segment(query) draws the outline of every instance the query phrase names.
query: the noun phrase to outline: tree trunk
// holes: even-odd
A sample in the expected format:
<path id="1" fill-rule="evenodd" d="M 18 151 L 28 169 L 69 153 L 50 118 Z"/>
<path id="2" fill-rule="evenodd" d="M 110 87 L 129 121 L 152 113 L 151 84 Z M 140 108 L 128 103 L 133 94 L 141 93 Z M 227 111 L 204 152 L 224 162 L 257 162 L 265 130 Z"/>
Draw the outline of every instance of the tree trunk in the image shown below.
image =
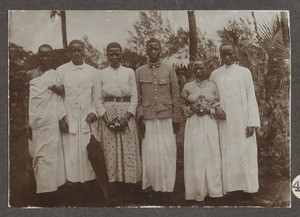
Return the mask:
<path id="1" fill-rule="evenodd" d="M 62 32 L 62 36 L 63 48 L 66 49 L 68 48 L 67 38 L 66 23 L 66 14 L 64 10 L 62 10 L 61 13 L 61 22 Z"/>
<path id="2" fill-rule="evenodd" d="M 196 22 L 195 18 L 194 11 L 188 11 L 189 30 L 189 58 L 190 62 L 194 61 L 197 57 L 197 35 Z"/>
<path id="3" fill-rule="evenodd" d="M 290 43 L 289 36 L 289 30 L 288 23 L 287 12 L 283 11 L 281 13 L 280 11 L 281 19 L 282 34 L 283 42 L 285 47 L 289 48 L 289 41 Z"/>

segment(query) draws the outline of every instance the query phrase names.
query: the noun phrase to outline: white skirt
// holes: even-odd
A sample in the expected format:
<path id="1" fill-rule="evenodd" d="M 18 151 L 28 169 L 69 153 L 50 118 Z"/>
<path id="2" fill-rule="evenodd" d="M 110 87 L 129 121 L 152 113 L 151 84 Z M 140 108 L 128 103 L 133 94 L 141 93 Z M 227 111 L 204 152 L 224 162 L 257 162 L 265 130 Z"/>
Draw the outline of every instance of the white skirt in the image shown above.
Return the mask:
<path id="1" fill-rule="evenodd" d="M 222 183 L 221 160 L 221 156 L 219 142 L 219 138 L 217 121 L 206 115 L 201 117 L 194 115 L 187 119 L 185 131 L 184 148 L 184 170 L 185 192 L 185 199 L 190 200 L 203 201 L 206 195 L 213 197 L 222 197 Z"/>
<path id="2" fill-rule="evenodd" d="M 156 191 L 168 192 L 172 192 L 174 189 L 176 173 L 176 153 L 177 151 L 175 134 L 173 133 L 172 118 L 168 119 L 164 119 L 144 120 L 146 126 L 146 130 L 145 137 L 142 142 L 142 155 L 143 175 L 143 179 L 142 188 L 145 189 L 149 187 Z"/>

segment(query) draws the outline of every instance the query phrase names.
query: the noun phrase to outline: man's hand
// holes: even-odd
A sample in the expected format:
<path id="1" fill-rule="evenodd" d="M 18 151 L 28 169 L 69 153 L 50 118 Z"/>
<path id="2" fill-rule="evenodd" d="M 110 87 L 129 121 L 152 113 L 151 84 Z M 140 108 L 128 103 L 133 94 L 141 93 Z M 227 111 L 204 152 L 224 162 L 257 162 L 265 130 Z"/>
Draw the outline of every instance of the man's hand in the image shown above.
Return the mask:
<path id="1" fill-rule="evenodd" d="M 65 96 L 65 92 L 64 85 L 58 85 L 60 86 L 53 85 L 51 86 L 49 86 L 48 89 L 52 91 L 54 93 L 63 97 Z"/>
<path id="2" fill-rule="evenodd" d="M 32 129 L 30 125 L 26 125 L 25 128 L 25 134 L 27 138 L 31 140 L 32 138 Z"/>
<path id="3" fill-rule="evenodd" d="M 59 121 L 59 125 L 60 129 L 63 133 L 69 133 L 69 125 L 66 119 L 66 116 L 64 117 Z"/>
<path id="4" fill-rule="evenodd" d="M 143 121 L 143 116 L 142 116 L 138 118 L 138 124 L 140 133 L 142 138 L 145 138 L 146 127 Z"/>
<path id="5" fill-rule="evenodd" d="M 246 127 L 246 137 L 250 137 L 253 136 L 254 132 L 254 127 Z"/>
<path id="6" fill-rule="evenodd" d="M 217 119 L 226 120 L 226 113 L 222 110 L 220 106 L 216 106 L 215 109 L 215 118 Z"/>
<path id="7" fill-rule="evenodd" d="M 173 126 L 173 133 L 176 134 L 179 132 L 180 128 L 180 123 L 173 122 L 172 124 Z"/>
<path id="8" fill-rule="evenodd" d="M 90 124 L 97 120 L 97 118 L 96 114 L 95 114 L 92 112 L 88 114 L 85 120 L 88 124 Z"/>

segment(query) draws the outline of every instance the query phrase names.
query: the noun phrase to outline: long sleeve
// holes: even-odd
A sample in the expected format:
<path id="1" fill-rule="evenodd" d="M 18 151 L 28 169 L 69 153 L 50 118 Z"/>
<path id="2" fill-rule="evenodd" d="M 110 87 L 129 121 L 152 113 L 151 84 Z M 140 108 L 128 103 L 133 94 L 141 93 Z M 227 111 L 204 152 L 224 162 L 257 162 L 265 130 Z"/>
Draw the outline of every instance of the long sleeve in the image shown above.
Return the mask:
<path id="1" fill-rule="evenodd" d="M 177 80 L 176 74 L 174 69 L 172 68 L 170 72 L 171 88 L 171 97 L 173 104 L 173 114 L 172 116 L 173 120 L 171 121 L 178 123 L 180 122 L 181 118 L 181 112 L 180 97 L 179 86 Z"/>
<path id="2" fill-rule="evenodd" d="M 137 118 L 138 118 L 142 116 L 143 116 L 143 108 L 142 104 L 143 100 L 142 95 L 142 89 L 139 81 L 140 77 L 139 79 L 140 76 L 138 71 L 135 72 L 136 77 L 136 81 L 137 95 L 138 100 L 137 107 L 137 112 L 136 110 Z"/>
<path id="3" fill-rule="evenodd" d="M 96 101 L 95 90 L 94 79 L 97 74 L 97 73 L 96 69 L 95 72 L 93 76 L 93 81 L 91 95 L 92 102 L 92 106 L 90 112 L 91 113 L 93 113 L 97 115 L 98 117 L 96 106 Z"/>
<path id="4" fill-rule="evenodd" d="M 184 116 L 189 116 L 188 113 L 188 112 L 190 109 L 186 102 L 188 97 L 189 93 L 187 86 L 187 84 L 185 84 L 181 93 L 181 106 L 182 112 Z"/>
<path id="5" fill-rule="evenodd" d="M 57 85 L 60 86 L 58 85 L 63 85 L 64 81 L 63 83 L 63 69 L 62 71 L 60 67 L 58 67 L 56 71 Z"/>
<path id="6" fill-rule="evenodd" d="M 93 93 L 95 109 L 98 116 L 102 117 L 106 111 L 105 107 L 104 106 L 104 102 L 103 98 L 102 89 L 101 73 L 99 72 L 96 74 L 95 75 L 93 81 Z"/>
<path id="7" fill-rule="evenodd" d="M 64 106 L 63 99 L 62 97 L 58 95 L 57 98 L 57 108 L 58 120 L 60 120 L 67 115 L 66 111 Z M 57 70 L 55 73 L 56 77 L 56 85 L 61 85 L 62 83 L 62 76 L 59 77 L 58 74 Z"/>
<path id="8" fill-rule="evenodd" d="M 132 113 L 135 117 L 136 111 L 136 110 L 138 103 L 137 89 L 137 85 L 134 72 L 133 70 L 130 70 L 130 75 L 129 73 L 130 79 L 129 77 L 130 87 L 130 91 L 131 99 L 130 104 L 128 108 L 128 112 Z"/>
<path id="9" fill-rule="evenodd" d="M 248 117 L 247 126 L 260 127 L 260 121 L 258 107 L 256 99 L 255 93 L 252 76 L 251 77 L 251 73 L 248 69 L 246 75 L 246 87 L 247 103 Z"/>

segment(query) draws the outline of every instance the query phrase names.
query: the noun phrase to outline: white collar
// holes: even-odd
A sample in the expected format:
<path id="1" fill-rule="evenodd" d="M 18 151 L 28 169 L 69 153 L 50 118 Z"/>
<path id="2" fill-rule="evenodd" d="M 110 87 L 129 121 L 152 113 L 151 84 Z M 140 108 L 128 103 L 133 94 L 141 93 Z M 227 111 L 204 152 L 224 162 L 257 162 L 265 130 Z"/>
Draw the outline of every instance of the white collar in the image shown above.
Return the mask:
<path id="1" fill-rule="evenodd" d="M 84 61 L 83 64 L 79 65 L 75 65 L 72 61 L 70 61 L 70 65 L 71 65 L 73 71 L 80 69 L 81 69 L 85 68 L 86 63 Z"/>

